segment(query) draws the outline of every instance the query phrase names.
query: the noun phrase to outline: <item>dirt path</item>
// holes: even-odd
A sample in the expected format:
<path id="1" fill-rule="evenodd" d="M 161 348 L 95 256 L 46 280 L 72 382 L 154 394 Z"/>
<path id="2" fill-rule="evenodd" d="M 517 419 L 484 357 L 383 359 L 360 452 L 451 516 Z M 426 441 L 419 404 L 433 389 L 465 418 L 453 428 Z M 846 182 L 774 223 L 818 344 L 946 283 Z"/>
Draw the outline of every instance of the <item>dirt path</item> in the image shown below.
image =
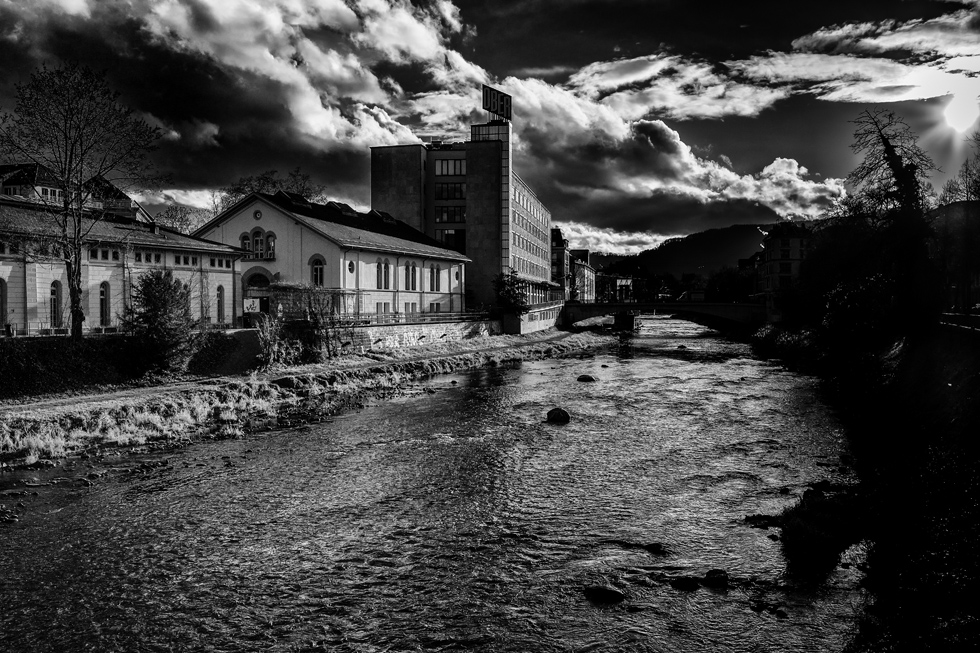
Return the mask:
<path id="1" fill-rule="evenodd" d="M 359 369 L 392 363 L 409 363 L 441 357 L 516 348 L 548 342 L 558 342 L 570 337 L 573 333 L 550 329 L 539 333 L 522 336 L 492 336 L 479 339 L 479 347 L 472 341 L 465 341 L 407 349 L 372 352 L 367 355 L 351 355 L 320 364 L 288 367 L 268 372 L 255 372 L 257 379 L 265 379 L 341 370 Z M 131 387 L 105 392 L 94 392 L 90 394 L 46 397 L 35 397 L 19 403 L 7 403 L 0 406 L 0 414 L 14 415 L 28 413 L 37 416 L 53 411 L 60 412 L 97 409 L 102 405 L 113 405 L 122 401 L 158 398 L 163 395 L 223 384 L 249 375 L 228 375 L 199 378 L 145 387 Z"/>

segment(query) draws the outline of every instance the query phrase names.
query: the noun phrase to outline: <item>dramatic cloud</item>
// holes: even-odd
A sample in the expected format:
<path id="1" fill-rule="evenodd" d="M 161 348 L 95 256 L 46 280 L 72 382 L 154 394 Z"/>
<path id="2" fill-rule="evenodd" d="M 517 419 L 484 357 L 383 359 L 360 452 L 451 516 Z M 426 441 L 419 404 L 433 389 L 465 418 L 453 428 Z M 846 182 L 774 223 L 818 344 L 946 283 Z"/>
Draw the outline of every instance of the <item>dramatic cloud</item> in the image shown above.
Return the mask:
<path id="1" fill-rule="evenodd" d="M 583 223 L 554 221 L 553 226 L 560 228 L 564 236 L 575 249 L 588 249 L 594 252 L 633 254 L 656 247 L 670 237 L 660 234 L 645 232 L 636 232 L 630 233 L 594 227 Z"/>
<path id="2" fill-rule="evenodd" d="M 788 90 L 741 83 L 703 62 L 687 61 L 677 56 L 654 55 L 644 57 L 591 64 L 570 77 L 569 86 L 584 95 L 599 100 L 625 118 L 636 119 L 653 116 L 673 119 L 717 118 L 728 116 L 754 116 L 790 94 Z"/>

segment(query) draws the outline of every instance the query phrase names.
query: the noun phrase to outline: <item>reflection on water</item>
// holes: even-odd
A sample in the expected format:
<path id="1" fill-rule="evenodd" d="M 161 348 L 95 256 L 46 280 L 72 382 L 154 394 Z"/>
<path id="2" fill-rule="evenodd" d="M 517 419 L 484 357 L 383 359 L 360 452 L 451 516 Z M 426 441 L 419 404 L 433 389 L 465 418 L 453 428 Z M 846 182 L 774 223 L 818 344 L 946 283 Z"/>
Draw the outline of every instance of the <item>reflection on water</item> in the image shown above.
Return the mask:
<path id="1" fill-rule="evenodd" d="M 135 480 L 119 475 L 63 498 L 64 510 L 29 513 L 20 523 L 5 526 L 0 571 L 0 643 L 11 650 L 186 651 L 322 650 L 355 651 L 475 650 L 480 651 L 764 651 L 841 649 L 859 597 L 855 570 L 839 568 L 819 587 L 794 585 L 772 533 L 743 524 L 745 514 L 778 512 L 817 479 L 848 480 L 836 463 L 843 447 L 833 416 L 816 398 L 812 381 L 751 357 L 749 350 L 687 322 L 657 318 L 604 354 L 432 378 L 426 385 L 438 391 L 383 401 L 317 426 L 190 447 Z M 670 579 L 703 574 L 724 568 L 732 579 L 728 589 L 675 589 Z M 591 584 L 616 588 L 628 598 L 613 605 L 591 603 L 582 591 Z M 568 426 L 546 424 L 543 416 L 556 405 L 573 415 Z M 580 373 L 599 377 L 599 383 L 577 383 Z M 758 607 L 780 605 L 787 618 Z"/>

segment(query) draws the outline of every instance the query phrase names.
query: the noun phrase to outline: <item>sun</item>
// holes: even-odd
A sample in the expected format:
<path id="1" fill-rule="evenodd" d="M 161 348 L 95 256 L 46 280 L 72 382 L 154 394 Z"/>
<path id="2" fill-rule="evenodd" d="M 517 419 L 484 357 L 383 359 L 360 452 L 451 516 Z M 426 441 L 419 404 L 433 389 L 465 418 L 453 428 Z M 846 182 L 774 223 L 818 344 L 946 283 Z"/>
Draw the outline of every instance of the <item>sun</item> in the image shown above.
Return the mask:
<path id="1" fill-rule="evenodd" d="M 952 99 L 946 106 L 944 110 L 944 117 L 947 124 L 958 132 L 962 133 L 968 131 L 974 124 L 980 116 L 980 107 L 976 98 L 962 94 L 954 94 Z"/>

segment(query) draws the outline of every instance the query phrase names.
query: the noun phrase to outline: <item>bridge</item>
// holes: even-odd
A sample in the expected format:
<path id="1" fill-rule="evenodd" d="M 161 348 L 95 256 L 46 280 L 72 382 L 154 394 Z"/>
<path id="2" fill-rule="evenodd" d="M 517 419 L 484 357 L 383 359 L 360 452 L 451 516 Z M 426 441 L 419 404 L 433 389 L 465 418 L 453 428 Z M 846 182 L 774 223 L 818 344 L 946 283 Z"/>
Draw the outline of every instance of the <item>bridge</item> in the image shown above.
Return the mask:
<path id="1" fill-rule="evenodd" d="M 641 302 L 621 303 L 573 303 L 564 304 L 564 314 L 566 325 L 593 317 L 612 315 L 623 312 L 670 315 L 714 327 L 744 329 L 759 327 L 766 323 L 766 309 L 764 305 L 743 303 L 677 302 L 667 302 L 645 303 Z"/>

